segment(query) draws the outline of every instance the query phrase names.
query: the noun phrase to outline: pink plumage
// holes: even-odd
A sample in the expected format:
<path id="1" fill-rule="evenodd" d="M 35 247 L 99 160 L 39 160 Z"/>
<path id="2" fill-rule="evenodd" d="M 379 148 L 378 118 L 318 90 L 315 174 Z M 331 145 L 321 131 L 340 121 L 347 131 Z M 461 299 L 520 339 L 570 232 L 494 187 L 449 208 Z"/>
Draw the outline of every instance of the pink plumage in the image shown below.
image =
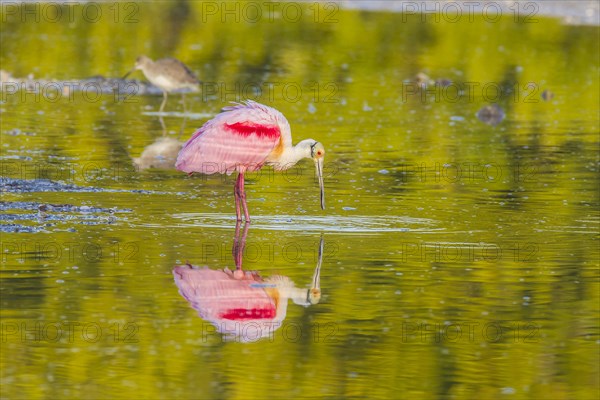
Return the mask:
<path id="1" fill-rule="evenodd" d="M 230 269 L 220 270 L 213 270 L 206 268 L 194 268 L 187 266 L 177 266 L 173 271 L 176 283 L 182 296 L 198 311 L 201 317 L 214 323 L 218 323 L 225 320 L 234 321 L 263 320 L 271 320 L 275 318 L 277 309 L 276 303 L 259 284 L 263 281 L 256 273 L 245 272 L 242 279 L 235 279 Z"/>
<path id="2" fill-rule="evenodd" d="M 176 168 L 187 173 L 198 172 L 206 174 L 221 173 L 231 174 L 235 171 L 239 172 L 254 171 L 261 168 L 269 155 L 282 140 L 286 144 L 291 143 L 291 136 L 289 124 L 283 115 L 278 111 L 272 108 L 252 101 L 225 108 L 223 112 L 204 124 L 185 144 L 179 154 L 176 163 Z"/>
<path id="3" fill-rule="evenodd" d="M 186 265 L 173 268 L 174 277 L 180 293 L 198 312 L 199 316 L 216 326 L 216 331 L 224 334 L 226 339 L 247 342 L 255 341 L 263 337 L 268 337 L 280 326 L 286 315 L 287 305 L 287 299 L 279 299 L 278 291 L 270 284 L 264 283 L 257 273 L 238 271 L 242 273 L 242 277 L 234 277 L 234 273 L 228 269 L 220 270 L 213 270 L 206 268 L 196 268 Z"/>
<path id="4" fill-rule="evenodd" d="M 220 173 L 229 175 L 237 170 L 238 174 L 234 188 L 237 221 L 242 221 L 242 209 L 246 222 L 250 221 L 244 185 L 244 173 L 258 170 L 265 165 L 271 165 L 276 170 L 284 170 L 290 168 L 303 158 L 312 158 L 315 164 L 321 192 L 321 208 L 325 209 L 323 175 L 323 161 L 325 150 L 322 144 L 312 139 L 306 139 L 293 146 L 289 124 L 283 114 L 271 107 L 251 101 L 224 108 L 222 112 L 204 124 L 185 144 L 180 151 L 175 164 L 176 168 L 189 174 L 196 172 L 206 174 Z"/>

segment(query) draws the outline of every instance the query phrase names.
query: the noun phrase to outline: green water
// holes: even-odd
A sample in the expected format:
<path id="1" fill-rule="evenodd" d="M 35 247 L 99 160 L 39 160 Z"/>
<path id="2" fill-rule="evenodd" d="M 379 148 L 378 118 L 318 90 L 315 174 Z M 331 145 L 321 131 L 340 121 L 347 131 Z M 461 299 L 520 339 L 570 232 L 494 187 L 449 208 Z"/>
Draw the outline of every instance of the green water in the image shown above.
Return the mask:
<path id="1" fill-rule="evenodd" d="M 69 81 L 97 75 L 120 77 L 131 68 L 136 55 L 173 56 L 185 62 L 203 80 L 202 92 L 185 96 L 190 114 L 181 141 L 229 102 L 251 98 L 280 109 L 290 121 L 294 142 L 311 136 L 326 145 L 326 210 L 321 212 L 312 163 L 306 160 L 284 175 L 267 170 L 250 176 L 246 186 L 252 222 L 247 238 L 244 267 L 266 276 L 285 275 L 302 288 L 310 284 L 321 236 L 325 243 L 321 276 L 322 302 L 307 308 L 290 303 L 282 326 L 269 338 L 247 343 L 226 340 L 179 295 L 171 269 L 186 262 L 215 269 L 234 266 L 231 251 L 235 228 L 232 177 L 188 177 L 178 171 L 134 168 L 131 160 L 164 134 L 156 112 L 162 96 L 124 96 L 45 92 L 2 92 L 0 157 L 3 177 L 20 180 L 17 186 L 3 185 L 1 382 L 3 398 L 393 398 L 515 398 L 594 399 L 599 392 L 599 125 L 599 27 L 566 26 L 541 16 L 529 22 L 507 16 L 493 23 L 479 17 L 454 23 L 388 13 L 349 11 L 307 4 L 296 21 L 291 9 L 253 22 L 242 16 L 238 21 L 197 2 L 104 5 L 102 17 L 82 16 L 83 5 L 76 6 L 72 20 L 28 17 L 20 7 L 2 10 L 0 67 L 16 77 Z M 479 108 L 497 102 L 507 115 L 497 126 L 487 125 L 475 117 Z M 453 81 L 453 86 L 419 89 L 412 81 L 419 72 Z M 168 137 L 178 138 L 183 118 L 173 113 L 164 117 Z M 166 111 L 183 112 L 180 96 L 171 95 Z M 555 95 L 547 102 L 540 96 L 546 89 Z M 37 211 L 40 204 L 62 206 Z"/>

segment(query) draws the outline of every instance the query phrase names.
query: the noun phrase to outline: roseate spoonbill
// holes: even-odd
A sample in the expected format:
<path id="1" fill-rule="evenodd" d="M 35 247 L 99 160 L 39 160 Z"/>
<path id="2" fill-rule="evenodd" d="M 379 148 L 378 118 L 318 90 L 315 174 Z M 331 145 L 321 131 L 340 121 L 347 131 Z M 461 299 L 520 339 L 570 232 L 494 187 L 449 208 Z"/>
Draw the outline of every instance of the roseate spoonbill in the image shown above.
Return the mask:
<path id="1" fill-rule="evenodd" d="M 313 158 L 320 188 L 320 198 L 321 208 L 325 209 L 323 174 L 324 146 L 313 139 L 306 139 L 293 146 L 289 122 L 278 110 L 253 101 L 246 102 L 223 108 L 222 112 L 204 124 L 184 145 L 177 158 L 176 168 L 191 175 L 194 171 L 206 174 L 220 173 L 229 175 L 237 170 L 238 175 L 234 188 L 237 221 L 242 221 L 240 205 L 243 209 L 245 220 L 250 222 L 244 185 L 244 173 L 259 170 L 264 165 L 271 165 L 276 170 L 287 170 L 303 158 Z"/>
<path id="2" fill-rule="evenodd" d="M 245 225 L 240 245 L 238 238 L 239 222 L 236 228 L 236 239 L 232 250 L 236 266 L 233 272 L 227 268 L 223 270 L 212 270 L 207 267 L 201 268 L 194 267 L 190 264 L 174 267 L 173 271 L 174 279 L 181 295 L 197 310 L 200 317 L 212 323 L 220 333 L 225 334 L 226 339 L 238 339 L 245 342 L 254 341 L 269 335 L 280 326 L 286 315 L 288 299 L 299 305 L 307 306 L 317 304 L 321 299 L 320 278 L 324 241 L 321 237 L 318 260 L 309 289 L 297 288 L 288 277 L 276 275 L 262 279 L 256 271 L 242 271 L 242 256 L 249 224 Z"/>
<path id="3" fill-rule="evenodd" d="M 174 58 L 165 58 L 154 61 L 144 55 L 142 55 L 136 58 L 135 66 L 128 73 L 123 76 L 124 79 L 136 70 L 141 70 L 148 80 L 163 91 L 163 101 L 158 112 L 162 112 L 167 102 L 167 93 L 177 90 L 186 89 L 193 91 L 199 91 L 199 81 L 186 65 Z"/>

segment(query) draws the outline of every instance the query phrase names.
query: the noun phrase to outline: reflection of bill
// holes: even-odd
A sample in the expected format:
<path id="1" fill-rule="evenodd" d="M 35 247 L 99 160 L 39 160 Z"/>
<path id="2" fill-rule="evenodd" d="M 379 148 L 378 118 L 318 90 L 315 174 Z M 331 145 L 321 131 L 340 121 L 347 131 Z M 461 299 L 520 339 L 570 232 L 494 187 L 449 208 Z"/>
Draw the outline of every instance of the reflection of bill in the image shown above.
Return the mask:
<path id="1" fill-rule="evenodd" d="M 319 280 L 323 249 L 323 240 L 321 239 L 318 263 L 314 272 L 311 287 L 307 289 L 297 288 L 288 277 L 277 275 L 262 279 L 257 272 L 242 270 L 241 261 L 247 233 L 248 225 L 245 225 L 241 240 L 238 240 L 239 228 L 238 223 L 233 250 L 233 254 L 236 264 L 236 270 L 232 271 L 227 268 L 223 270 L 213 270 L 206 267 L 198 268 L 191 265 L 177 266 L 172 271 L 180 293 L 198 312 L 202 318 L 212 323 L 220 333 L 224 334 L 226 339 L 247 342 L 270 336 L 279 327 L 286 316 L 288 299 L 299 305 L 308 306 L 319 302 L 321 295 Z"/>

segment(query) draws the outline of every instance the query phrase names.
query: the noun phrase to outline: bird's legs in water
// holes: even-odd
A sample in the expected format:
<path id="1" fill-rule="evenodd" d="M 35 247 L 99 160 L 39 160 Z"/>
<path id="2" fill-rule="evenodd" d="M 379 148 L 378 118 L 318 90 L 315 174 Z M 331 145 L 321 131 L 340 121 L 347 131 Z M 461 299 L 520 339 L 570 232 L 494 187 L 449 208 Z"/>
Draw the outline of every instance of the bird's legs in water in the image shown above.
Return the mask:
<path id="1" fill-rule="evenodd" d="M 245 223 L 241 237 L 240 236 L 240 229 L 241 221 L 236 222 L 236 228 L 235 232 L 234 243 L 232 249 L 232 254 L 236 267 L 234 274 L 234 278 L 239 279 L 243 278 L 243 274 L 242 265 L 243 254 L 245 247 L 247 235 L 249 228 L 249 224 Z"/>
<path id="2" fill-rule="evenodd" d="M 162 113 L 167 101 L 167 92 L 165 91 L 163 91 L 163 102 L 161 104 L 161 108 L 160 106 L 159 112 Z"/>
<path id="3" fill-rule="evenodd" d="M 162 135 L 165 136 L 166 136 L 167 132 L 166 126 L 163 118 L 162 115 L 159 115 L 159 121 L 161 125 L 162 129 Z"/>
<path id="4" fill-rule="evenodd" d="M 241 201 L 243 209 L 246 222 L 249 223 L 251 222 L 248 209 L 246 195 L 244 184 L 245 182 L 243 174 L 242 173 L 241 180 Z"/>
<path id="5" fill-rule="evenodd" d="M 251 222 L 246 201 L 246 195 L 244 185 L 244 172 L 239 172 L 235 186 L 234 192 L 236 201 L 236 211 L 237 221 L 241 221 L 242 219 L 240 207 L 240 202 L 243 209 L 244 215 L 246 222 Z"/>
<path id="6" fill-rule="evenodd" d="M 165 91 L 163 91 L 163 101 L 159 110 L 159 114 L 162 113 L 167 101 L 167 92 Z M 163 136 L 166 136 L 167 131 L 166 126 L 163 119 L 162 115 L 159 115 L 159 121 L 163 130 Z"/>
<path id="7" fill-rule="evenodd" d="M 242 214 L 240 211 L 240 199 L 238 196 L 238 186 L 237 179 L 234 186 L 233 184 L 233 197 L 235 197 L 235 215 L 237 219 L 237 220 L 238 225 L 242 220 Z"/>
<path id="8" fill-rule="evenodd" d="M 239 174 L 234 185 L 234 194 L 236 211 L 237 225 L 238 223 L 238 226 L 242 219 L 241 216 L 240 202 L 239 193 L 239 184 L 240 176 Z"/>
<path id="9" fill-rule="evenodd" d="M 187 113 L 185 101 L 185 93 L 182 93 L 182 100 L 184 117 L 183 120 L 180 130 L 180 135 L 182 134 L 185 128 L 187 116 Z"/>

